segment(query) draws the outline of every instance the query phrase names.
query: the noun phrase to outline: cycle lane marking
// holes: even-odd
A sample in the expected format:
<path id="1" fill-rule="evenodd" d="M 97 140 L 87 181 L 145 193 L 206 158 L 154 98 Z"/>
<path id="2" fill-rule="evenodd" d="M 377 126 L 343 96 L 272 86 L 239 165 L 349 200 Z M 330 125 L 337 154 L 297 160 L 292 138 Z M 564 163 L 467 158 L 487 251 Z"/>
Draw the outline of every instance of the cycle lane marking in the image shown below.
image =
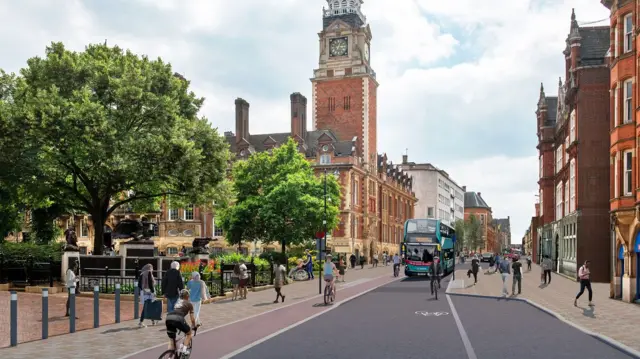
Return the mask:
<path id="1" fill-rule="evenodd" d="M 449 288 L 452 284 L 454 280 L 450 280 L 446 292 L 445 290 L 445 295 L 455 322 L 468 357 L 468 359 L 478 359 L 472 345 L 466 332 L 463 326 L 459 316 L 451 299 L 449 295 L 446 294 L 449 290 Z"/>

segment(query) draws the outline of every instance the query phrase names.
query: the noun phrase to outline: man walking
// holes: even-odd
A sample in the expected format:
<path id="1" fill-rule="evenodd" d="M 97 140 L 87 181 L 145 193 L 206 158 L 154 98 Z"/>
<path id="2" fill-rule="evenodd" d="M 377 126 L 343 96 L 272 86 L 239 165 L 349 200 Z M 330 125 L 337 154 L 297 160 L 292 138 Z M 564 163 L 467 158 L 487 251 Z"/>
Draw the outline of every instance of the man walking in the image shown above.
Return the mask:
<path id="1" fill-rule="evenodd" d="M 277 294 L 276 299 L 273 303 L 278 303 L 279 298 L 282 298 L 283 303 L 285 299 L 285 295 L 282 294 L 281 290 L 285 283 L 286 269 L 284 265 L 280 264 L 278 260 L 274 260 L 274 288 Z"/>
<path id="2" fill-rule="evenodd" d="M 507 282 L 510 272 L 510 266 L 508 262 L 508 261 L 504 259 L 500 261 L 499 269 L 502 277 L 503 285 L 502 292 L 502 296 L 506 297 L 508 295 Z"/>
<path id="3" fill-rule="evenodd" d="M 545 255 L 543 261 L 542 260 L 543 276 L 543 281 L 545 285 L 548 283 L 549 285 L 551 282 L 551 272 L 553 265 L 553 264 L 549 256 Z M 548 278 L 548 282 L 547 282 L 547 278 Z"/>
<path id="4" fill-rule="evenodd" d="M 178 261 L 171 262 L 171 267 L 162 278 L 162 292 L 167 300 L 167 312 L 170 313 L 174 311 L 174 307 L 176 303 L 179 298 L 180 291 L 184 288 L 184 284 L 183 279 L 179 270 L 180 266 Z"/>
<path id="5" fill-rule="evenodd" d="M 515 256 L 511 259 L 513 260 L 512 266 L 513 272 L 512 294 L 514 296 L 516 295 L 515 291 L 516 285 L 517 284 L 518 289 L 518 293 L 516 294 L 521 294 L 521 288 L 522 274 L 521 270 L 522 264 L 517 260 Z"/>
<path id="6" fill-rule="evenodd" d="M 530 271 L 531 271 L 532 261 L 531 255 L 529 255 L 531 254 L 527 255 L 526 259 L 527 263 L 527 270 Z"/>
<path id="7" fill-rule="evenodd" d="M 74 291 L 74 294 L 78 294 L 75 291 L 77 287 L 78 281 L 76 274 L 79 270 L 79 265 L 77 259 L 73 264 L 72 268 L 68 268 L 66 274 L 66 283 L 67 291 L 68 295 L 66 303 L 66 317 L 70 316 L 70 300 L 71 292 Z M 75 318 L 78 319 L 78 317 Z"/>
<path id="8" fill-rule="evenodd" d="M 584 292 L 585 288 L 588 290 L 588 294 L 589 306 L 595 306 L 592 302 L 592 291 L 590 279 L 590 271 L 589 269 L 590 261 L 586 260 L 583 266 L 580 267 L 578 273 L 578 277 L 580 281 L 580 291 L 576 296 L 574 302 L 574 306 L 578 306 L 577 302 L 578 300 Z"/>
<path id="9" fill-rule="evenodd" d="M 472 261 L 471 262 L 471 274 L 473 275 L 474 279 L 474 285 L 477 284 L 477 276 L 479 269 L 479 261 L 477 257 L 473 257 Z"/>

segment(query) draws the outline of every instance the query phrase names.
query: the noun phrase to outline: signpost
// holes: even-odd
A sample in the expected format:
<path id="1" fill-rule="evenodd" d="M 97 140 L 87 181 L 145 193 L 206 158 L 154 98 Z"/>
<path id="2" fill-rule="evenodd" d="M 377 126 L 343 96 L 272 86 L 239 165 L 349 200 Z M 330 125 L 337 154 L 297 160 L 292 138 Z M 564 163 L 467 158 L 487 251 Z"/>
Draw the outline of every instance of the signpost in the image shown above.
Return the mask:
<path id="1" fill-rule="evenodd" d="M 316 234 L 317 242 L 316 240 L 317 260 L 319 263 L 318 283 L 319 285 L 319 294 L 322 294 L 322 267 L 323 269 L 322 261 L 324 260 L 326 248 L 326 232 L 318 232 Z M 313 268 L 310 270 L 313 271 Z"/>
<path id="2" fill-rule="evenodd" d="M 453 244 L 454 252 L 453 251 L 454 256 L 453 271 L 452 276 L 452 280 L 456 281 L 455 280 L 455 266 L 457 258 L 456 255 L 457 254 L 455 250 L 456 235 L 455 232 L 452 236 L 452 240 Z"/>

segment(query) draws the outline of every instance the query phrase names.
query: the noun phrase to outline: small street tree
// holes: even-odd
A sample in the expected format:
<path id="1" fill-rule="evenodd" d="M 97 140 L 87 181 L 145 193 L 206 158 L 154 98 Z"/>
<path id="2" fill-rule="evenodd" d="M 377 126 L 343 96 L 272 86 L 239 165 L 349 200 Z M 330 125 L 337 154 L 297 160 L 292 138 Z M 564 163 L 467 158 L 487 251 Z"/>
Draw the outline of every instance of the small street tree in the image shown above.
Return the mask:
<path id="1" fill-rule="evenodd" d="M 468 247 L 472 250 L 477 250 L 484 247 L 483 233 L 481 223 L 479 219 L 473 214 L 471 214 L 468 219 L 465 223 L 465 237 Z"/>
<path id="2" fill-rule="evenodd" d="M 461 251 L 466 247 L 467 243 L 465 235 L 466 228 L 466 224 L 464 220 L 457 220 L 454 224 L 454 228 L 456 235 L 456 241 L 455 248 L 456 246 L 456 251 Z"/>
<path id="3" fill-rule="evenodd" d="M 19 76 L 0 73 L 0 129 L 13 136 L 13 141 L 0 141 L 0 154 L 11 153 L 16 156 L 1 162 L 0 180 L 18 181 L 23 184 L 24 191 L 44 202 L 53 203 L 68 210 L 89 214 L 94 225 L 94 254 L 102 254 L 104 224 L 112 212 L 122 205 L 138 201 L 151 201 L 168 196 L 174 201 L 197 204 L 211 203 L 223 186 L 228 159 L 228 149 L 224 140 L 205 118 L 197 117 L 204 100 L 189 90 L 189 82 L 173 72 L 171 66 L 159 59 L 153 60 L 104 44 L 90 45 L 82 52 L 71 52 L 61 43 L 54 43 L 48 47 L 44 58 L 30 58 Z"/>
<path id="4" fill-rule="evenodd" d="M 287 143 L 269 153 L 258 153 L 251 156 L 246 160 L 237 162 L 233 168 L 234 190 L 237 196 L 235 205 L 229 207 L 222 212 L 221 225 L 230 244 L 237 245 L 242 241 L 260 240 L 266 243 L 277 242 L 281 244 L 281 251 L 284 255 L 287 245 L 303 244 L 324 228 L 323 221 L 326 217 L 328 230 L 335 228 L 338 222 L 340 195 L 340 187 L 334 176 L 326 176 L 327 202 L 325 218 L 324 178 L 319 178 L 314 175 L 311 165 L 298 150 L 297 144 L 292 138 Z"/>

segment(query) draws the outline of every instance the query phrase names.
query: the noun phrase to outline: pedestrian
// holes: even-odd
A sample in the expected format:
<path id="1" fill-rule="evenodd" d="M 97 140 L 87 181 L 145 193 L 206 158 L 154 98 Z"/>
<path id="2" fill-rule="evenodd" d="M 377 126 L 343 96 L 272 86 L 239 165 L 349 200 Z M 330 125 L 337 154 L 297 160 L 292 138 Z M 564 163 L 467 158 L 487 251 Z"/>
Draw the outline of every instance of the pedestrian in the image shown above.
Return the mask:
<path id="1" fill-rule="evenodd" d="M 356 262 L 356 258 L 355 254 L 352 253 L 349 259 L 350 259 L 350 262 L 352 269 L 355 268 Z"/>
<path id="2" fill-rule="evenodd" d="M 345 264 L 345 260 L 344 256 L 340 256 L 339 259 L 339 277 L 341 277 L 343 283 L 345 280 L 345 270 L 346 266 Z M 339 279 L 338 280 L 339 282 Z"/>
<path id="3" fill-rule="evenodd" d="M 473 258 L 471 262 L 471 274 L 473 275 L 474 279 L 474 285 L 477 284 L 477 277 L 479 270 L 479 260 L 476 258 L 478 257 L 473 257 Z"/>
<path id="4" fill-rule="evenodd" d="M 495 272 L 498 272 L 502 261 L 502 258 L 499 253 L 496 253 L 495 256 Z"/>
<path id="5" fill-rule="evenodd" d="M 201 324 L 199 316 L 202 302 L 207 299 L 207 295 L 206 284 L 201 279 L 199 272 L 193 272 L 191 275 L 191 279 L 187 284 L 187 288 L 190 292 L 189 299 L 194 309 L 194 315 L 196 320 L 197 326 Z"/>
<path id="6" fill-rule="evenodd" d="M 313 266 L 313 261 L 312 256 L 309 250 L 305 250 L 306 256 L 306 262 L 305 262 L 307 274 L 308 274 L 308 280 L 310 280 L 314 279 Z"/>
<path id="7" fill-rule="evenodd" d="M 140 317 L 138 325 L 140 327 L 145 327 L 144 323 L 145 315 L 145 310 L 149 302 L 153 302 L 155 298 L 155 279 L 153 275 L 153 265 L 149 263 L 144 266 L 141 271 L 138 284 L 140 291 L 141 300 L 143 308 Z M 152 320 L 152 325 L 156 324 L 155 320 Z"/>
<path id="8" fill-rule="evenodd" d="M 364 269 L 364 266 L 366 261 L 364 255 L 361 255 L 360 257 L 360 261 L 361 269 Z"/>
<path id="9" fill-rule="evenodd" d="M 542 263 L 543 273 L 543 281 L 546 286 L 547 282 L 549 285 L 551 282 L 551 271 L 553 267 L 553 264 L 549 256 L 545 255 Z M 548 283 L 547 281 L 548 278 Z"/>
<path id="10" fill-rule="evenodd" d="M 174 307 L 179 297 L 179 294 L 182 289 L 184 289 L 184 282 L 181 274 L 179 270 L 180 266 L 179 262 L 173 261 L 170 266 L 170 268 L 165 274 L 162 279 L 162 292 L 164 296 L 167 300 L 167 312 L 169 313 L 174 311 Z"/>
<path id="11" fill-rule="evenodd" d="M 239 270 L 240 268 L 239 294 L 240 292 L 241 299 L 247 299 L 247 291 L 248 293 L 247 286 L 249 277 L 248 272 L 248 270 L 244 261 L 245 260 L 241 260 Z"/>
<path id="12" fill-rule="evenodd" d="M 279 298 L 282 298 L 282 302 L 286 301 L 285 300 L 285 295 L 281 291 L 285 283 L 286 269 L 284 265 L 280 264 L 278 260 L 274 260 L 274 288 L 277 294 L 276 299 L 273 303 L 278 303 Z"/>
<path id="13" fill-rule="evenodd" d="M 531 254 L 527 255 L 526 259 L 527 263 L 527 270 L 530 271 L 531 271 L 532 261 L 531 255 L 529 255 Z"/>
<path id="14" fill-rule="evenodd" d="M 522 274 L 521 270 L 522 264 L 516 259 L 518 258 L 514 256 L 512 259 L 513 263 L 512 264 L 513 273 L 512 294 L 514 296 L 516 295 L 515 291 L 516 285 L 517 283 L 518 290 L 518 294 L 521 294 L 522 280 Z"/>
<path id="15" fill-rule="evenodd" d="M 66 305 L 66 312 L 65 317 L 70 316 L 70 300 L 71 292 L 74 291 L 74 295 L 76 290 L 79 278 L 75 275 L 79 270 L 79 264 L 77 260 L 75 260 L 72 266 L 72 268 L 68 268 L 66 274 L 66 286 L 68 294 Z M 78 317 L 75 318 L 78 319 Z"/>
<path id="16" fill-rule="evenodd" d="M 232 301 L 237 299 L 238 295 L 240 291 L 239 288 L 241 272 L 239 262 L 234 265 L 233 271 L 231 275 L 231 281 L 233 290 L 232 293 Z"/>
<path id="17" fill-rule="evenodd" d="M 388 266 L 389 262 L 388 264 L 388 255 L 386 251 L 383 253 L 383 257 L 384 265 L 387 266 Z"/>
<path id="18" fill-rule="evenodd" d="M 578 306 L 577 302 L 578 300 L 584 292 L 585 288 L 588 290 L 588 294 L 589 306 L 595 306 L 592 302 L 592 294 L 593 296 L 590 278 L 590 269 L 589 271 L 590 261 L 586 260 L 583 266 L 581 266 L 578 272 L 578 278 L 580 281 L 580 291 L 576 296 L 574 302 L 574 306 Z"/>
<path id="19" fill-rule="evenodd" d="M 507 282 L 510 272 L 510 266 L 507 260 L 501 260 L 500 263 L 499 268 L 502 278 L 503 285 L 502 292 L 502 296 L 506 297 L 508 294 L 507 286 Z"/>
<path id="20" fill-rule="evenodd" d="M 379 253 L 375 252 L 373 258 L 373 264 L 372 268 L 373 268 L 377 267 L 378 263 L 378 254 Z"/>
<path id="21" fill-rule="evenodd" d="M 493 256 L 489 257 L 489 267 L 486 273 L 490 273 L 495 272 L 494 270 L 494 266 L 496 265 L 494 256 L 492 255 Z M 474 256 L 472 260 L 472 264 L 474 260 L 477 260 L 477 256 Z M 497 272 L 497 267 L 496 270 Z"/>

